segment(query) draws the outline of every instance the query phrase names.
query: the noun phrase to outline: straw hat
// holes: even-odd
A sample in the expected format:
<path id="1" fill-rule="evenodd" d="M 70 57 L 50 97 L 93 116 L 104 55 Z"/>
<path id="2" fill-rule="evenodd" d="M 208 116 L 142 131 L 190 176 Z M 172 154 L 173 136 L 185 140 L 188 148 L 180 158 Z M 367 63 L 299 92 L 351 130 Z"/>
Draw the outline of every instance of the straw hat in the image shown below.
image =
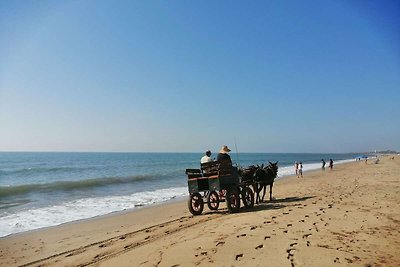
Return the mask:
<path id="1" fill-rule="evenodd" d="M 222 153 L 227 153 L 231 151 L 226 145 L 224 145 L 219 152 Z"/>

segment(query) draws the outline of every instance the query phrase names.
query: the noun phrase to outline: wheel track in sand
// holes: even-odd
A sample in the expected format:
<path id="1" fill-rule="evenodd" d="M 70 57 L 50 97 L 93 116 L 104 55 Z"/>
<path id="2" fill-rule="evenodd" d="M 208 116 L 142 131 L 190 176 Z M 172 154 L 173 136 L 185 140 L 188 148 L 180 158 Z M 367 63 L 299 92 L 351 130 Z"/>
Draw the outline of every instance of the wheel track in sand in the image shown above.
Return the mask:
<path id="1" fill-rule="evenodd" d="M 225 212 L 221 213 L 204 214 L 200 217 L 187 216 L 165 222 L 134 231 L 115 236 L 101 241 L 95 242 L 73 249 L 65 251 L 37 260 L 19 265 L 20 267 L 30 266 L 57 265 L 61 264 L 65 266 L 89 266 L 125 253 L 136 248 L 149 244 L 160 239 L 161 238 L 199 224 L 219 218 L 224 215 Z M 170 226 L 174 224 L 178 224 L 175 228 Z M 85 256 L 80 255 L 85 252 Z M 167 230 L 168 226 L 172 227 Z M 84 260 L 88 258 L 92 260 Z"/>

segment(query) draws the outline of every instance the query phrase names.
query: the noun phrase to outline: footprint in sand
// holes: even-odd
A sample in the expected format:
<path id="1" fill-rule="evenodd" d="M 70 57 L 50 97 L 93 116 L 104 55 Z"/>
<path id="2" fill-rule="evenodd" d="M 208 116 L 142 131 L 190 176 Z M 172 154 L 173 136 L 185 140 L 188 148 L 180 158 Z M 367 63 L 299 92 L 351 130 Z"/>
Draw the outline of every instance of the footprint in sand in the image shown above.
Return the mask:
<path id="1" fill-rule="evenodd" d="M 237 235 L 237 238 L 246 236 L 246 234 L 240 234 L 242 235 Z"/>
<path id="2" fill-rule="evenodd" d="M 294 255 L 294 251 L 297 249 L 294 248 L 291 248 L 287 249 L 287 254 L 288 252 L 287 259 L 291 259 Z"/>
<path id="3" fill-rule="evenodd" d="M 260 246 L 259 244 L 256 248 L 255 246 L 256 251 L 258 249 L 264 248 L 263 247 L 262 243 Z"/>
<path id="4" fill-rule="evenodd" d="M 266 236 L 265 235 L 264 240 L 272 238 L 270 236 Z"/>
<path id="5" fill-rule="evenodd" d="M 304 238 L 309 238 L 307 237 L 312 235 L 313 234 L 309 233 L 307 234 L 305 234 L 301 237 Z"/>
<path id="6" fill-rule="evenodd" d="M 237 254 L 235 258 L 236 261 L 244 256 L 243 255 L 241 252 L 241 254 Z"/>

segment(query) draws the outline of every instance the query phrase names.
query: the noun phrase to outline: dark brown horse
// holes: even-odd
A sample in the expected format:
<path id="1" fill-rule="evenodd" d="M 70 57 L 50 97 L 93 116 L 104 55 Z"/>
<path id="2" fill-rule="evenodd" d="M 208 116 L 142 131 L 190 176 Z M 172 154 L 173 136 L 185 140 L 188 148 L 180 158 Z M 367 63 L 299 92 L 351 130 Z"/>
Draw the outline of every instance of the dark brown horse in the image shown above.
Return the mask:
<path id="1" fill-rule="evenodd" d="M 256 169 L 254 173 L 254 179 L 256 186 L 255 185 L 256 197 L 256 203 L 263 202 L 266 192 L 266 186 L 269 185 L 270 187 L 270 200 L 272 200 L 272 189 L 274 181 L 274 180 L 277 176 L 278 170 L 278 160 L 275 164 L 269 161 L 269 165 L 265 167 L 261 166 L 261 167 Z M 263 189 L 263 193 L 261 198 L 260 194 Z"/>
<path id="2" fill-rule="evenodd" d="M 261 167 L 259 166 L 252 165 L 248 167 L 243 169 L 241 167 L 238 171 L 238 172 L 242 179 L 242 181 L 247 182 L 254 182 L 254 174 L 257 169 Z"/>

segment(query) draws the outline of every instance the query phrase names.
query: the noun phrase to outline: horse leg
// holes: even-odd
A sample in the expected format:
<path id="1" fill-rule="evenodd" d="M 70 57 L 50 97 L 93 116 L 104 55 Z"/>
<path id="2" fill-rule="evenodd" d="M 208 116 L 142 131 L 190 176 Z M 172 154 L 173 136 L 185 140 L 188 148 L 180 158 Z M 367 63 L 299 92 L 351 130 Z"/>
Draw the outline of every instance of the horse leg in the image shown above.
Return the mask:
<path id="1" fill-rule="evenodd" d="M 268 185 L 264 184 L 263 187 L 263 192 L 262 199 L 260 201 L 264 202 L 264 200 L 266 192 L 266 186 Z"/>
<path id="2" fill-rule="evenodd" d="M 273 183 L 271 183 L 270 186 L 270 201 L 272 201 L 272 191 Z"/>
<path id="3" fill-rule="evenodd" d="M 261 195 L 263 187 L 263 186 L 262 184 L 258 184 L 257 195 L 257 203 L 261 203 L 262 201 Z"/>
<path id="4" fill-rule="evenodd" d="M 258 189 L 257 198 L 258 196 L 258 203 L 261 203 L 262 201 L 261 197 L 262 189 L 262 185 L 261 184 L 257 185 L 259 186 Z"/>
<path id="5" fill-rule="evenodd" d="M 258 201 L 259 192 L 258 189 L 259 191 L 258 186 L 258 184 L 256 183 L 254 183 L 253 186 L 254 191 L 256 200 L 256 204 L 260 203 Z"/>

